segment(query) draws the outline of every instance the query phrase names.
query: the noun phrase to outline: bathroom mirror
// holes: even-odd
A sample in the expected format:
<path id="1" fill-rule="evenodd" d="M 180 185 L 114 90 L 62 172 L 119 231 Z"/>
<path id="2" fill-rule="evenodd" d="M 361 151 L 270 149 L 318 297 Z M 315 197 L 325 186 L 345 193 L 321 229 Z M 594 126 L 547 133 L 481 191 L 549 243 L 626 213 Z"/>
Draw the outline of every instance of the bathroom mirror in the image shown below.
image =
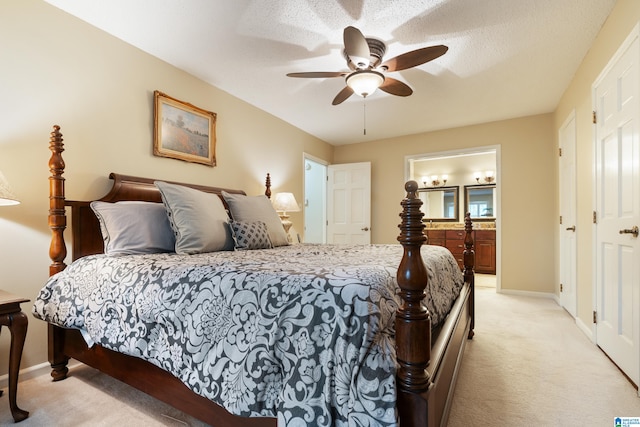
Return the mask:
<path id="1" fill-rule="evenodd" d="M 492 221 L 496 219 L 495 214 L 495 204 L 496 196 L 495 192 L 496 186 L 495 184 L 486 184 L 482 185 L 468 185 L 464 187 L 465 193 L 465 204 L 464 202 L 465 213 L 469 212 L 472 220 L 477 221 Z"/>
<path id="2" fill-rule="evenodd" d="M 423 220 L 430 221 L 428 220 L 447 222 L 456 222 L 459 220 L 458 205 L 458 199 L 459 187 L 453 185 L 452 187 L 418 188 L 418 197 L 422 200 L 423 204 L 421 208 L 424 214 Z"/>

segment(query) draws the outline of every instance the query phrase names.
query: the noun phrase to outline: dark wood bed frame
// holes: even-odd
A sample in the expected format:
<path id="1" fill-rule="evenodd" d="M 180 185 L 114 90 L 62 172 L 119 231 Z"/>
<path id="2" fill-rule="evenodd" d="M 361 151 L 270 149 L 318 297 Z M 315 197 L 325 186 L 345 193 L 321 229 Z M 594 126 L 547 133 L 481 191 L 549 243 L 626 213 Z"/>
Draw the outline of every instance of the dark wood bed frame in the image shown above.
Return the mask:
<path id="1" fill-rule="evenodd" d="M 405 250 L 396 275 L 403 302 L 397 313 L 396 322 L 396 344 L 399 367 L 397 374 L 398 410 L 402 427 L 446 425 L 458 370 L 463 354 L 466 340 L 472 338 L 474 325 L 474 256 L 471 219 L 465 216 L 464 286 L 446 321 L 435 337 L 431 336 L 430 315 L 421 303 L 427 282 L 427 274 L 419 250 L 426 240 L 420 207 L 422 203 L 416 196 L 417 183 L 410 181 L 405 186 L 408 196 L 401 202 L 402 208 L 399 241 Z M 167 372 L 141 359 L 121 354 L 96 345 L 89 349 L 79 331 L 48 324 L 48 355 L 54 382 L 66 378 L 68 372 L 67 363 L 72 358 L 95 368 L 136 388 L 180 410 L 217 427 L 258 426 L 276 426 L 276 418 L 246 418 L 232 415 L 218 405 L 192 392 L 179 380 Z M 72 218 L 72 236 L 73 260 L 90 254 L 103 253 L 103 242 L 98 223 L 87 201 L 69 201 L 65 199 L 64 161 L 62 155 L 64 145 L 59 126 L 54 126 L 50 139 L 51 157 L 49 161 L 50 207 L 48 221 L 52 236 L 49 252 L 51 260 L 50 275 L 63 271 L 67 254 L 64 233 L 67 224 L 66 207 L 70 207 Z M 112 174 L 113 187 L 101 201 L 138 200 L 160 202 L 161 198 L 151 179 Z M 219 194 L 222 188 L 183 184 L 207 192 Z M 244 191 L 224 189 L 229 192 L 244 194 Z M 267 176 L 267 192 L 270 196 L 270 182 Z"/>

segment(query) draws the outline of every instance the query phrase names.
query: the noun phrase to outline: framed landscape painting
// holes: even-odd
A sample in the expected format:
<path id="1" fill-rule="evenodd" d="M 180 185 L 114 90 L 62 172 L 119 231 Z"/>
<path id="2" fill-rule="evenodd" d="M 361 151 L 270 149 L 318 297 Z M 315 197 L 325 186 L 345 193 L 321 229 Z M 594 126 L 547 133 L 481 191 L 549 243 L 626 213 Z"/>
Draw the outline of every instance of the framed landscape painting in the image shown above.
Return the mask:
<path id="1" fill-rule="evenodd" d="M 154 94 L 154 131 L 153 152 L 155 156 L 167 157 L 212 166 L 216 165 L 215 149 L 216 141 L 215 133 L 216 121 L 216 113 L 207 111 L 185 102 L 176 99 L 156 90 Z"/>

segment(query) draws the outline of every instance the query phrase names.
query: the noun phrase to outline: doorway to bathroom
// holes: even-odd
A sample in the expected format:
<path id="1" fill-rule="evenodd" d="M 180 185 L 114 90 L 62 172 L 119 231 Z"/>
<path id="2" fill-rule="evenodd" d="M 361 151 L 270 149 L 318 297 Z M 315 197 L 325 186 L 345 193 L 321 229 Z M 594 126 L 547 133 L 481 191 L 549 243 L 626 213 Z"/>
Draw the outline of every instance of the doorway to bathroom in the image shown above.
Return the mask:
<path id="1" fill-rule="evenodd" d="M 501 247 L 500 179 L 500 145 L 460 150 L 428 153 L 405 156 L 405 180 L 414 180 L 418 182 L 419 190 L 428 194 L 438 193 L 437 189 L 454 188 L 459 196 L 456 202 L 459 214 L 456 220 L 444 219 L 445 215 L 437 215 L 430 211 L 426 218 L 434 217 L 427 224 L 427 236 L 433 234 L 432 242 L 448 247 L 457 258 L 455 251 L 459 243 L 452 240 L 448 245 L 445 230 L 463 226 L 464 214 L 469 211 L 477 216 L 472 217 L 475 232 L 476 270 L 478 274 L 476 285 L 480 287 L 493 287 L 500 292 Z"/>

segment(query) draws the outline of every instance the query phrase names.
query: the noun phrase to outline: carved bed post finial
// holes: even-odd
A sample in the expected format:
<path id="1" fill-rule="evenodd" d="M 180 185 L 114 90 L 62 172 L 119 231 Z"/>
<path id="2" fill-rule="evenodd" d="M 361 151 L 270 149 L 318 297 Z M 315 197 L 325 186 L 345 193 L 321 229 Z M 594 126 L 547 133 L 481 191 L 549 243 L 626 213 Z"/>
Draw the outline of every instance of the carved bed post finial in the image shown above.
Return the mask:
<path id="1" fill-rule="evenodd" d="M 421 210 L 422 201 L 417 197 L 418 184 L 414 181 L 409 181 L 404 185 L 408 195 L 401 203 L 403 210 L 401 214 L 402 221 L 399 227 L 401 231 L 397 239 L 402 244 L 404 251 L 402 259 L 397 272 L 397 279 L 402 300 L 396 316 L 396 338 L 397 358 L 399 366 L 398 373 L 398 386 L 402 389 L 414 392 L 422 392 L 427 390 L 431 382 L 426 369 L 429 363 L 431 346 L 431 328 L 430 314 L 421 302 L 425 295 L 425 289 L 427 285 L 427 272 L 420 251 L 423 244 L 426 240 L 423 230 L 425 226 L 422 221 L 423 214 Z"/>
<path id="2" fill-rule="evenodd" d="M 474 335 L 474 319 L 475 321 L 474 310 L 475 305 L 474 298 L 475 293 L 474 284 L 474 274 L 475 258 L 473 232 L 472 222 L 469 211 L 465 215 L 465 235 L 464 244 L 465 248 L 463 252 L 464 274 L 464 281 L 470 283 L 471 289 L 469 300 L 471 320 L 470 321 L 470 328 L 468 338 L 471 339 Z"/>
<path id="3" fill-rule="evenodd" d="M 268 172 L 266 176 L 265 187 L 266 187 L 265 191 L 265 195 L 269 198 L 271 198 L 271 182 L 270 175 Z"/>
<path id="4" fill-rule="evenodd" d="M 48 224 L 52 232 L 52 236 L 49 251 L 50 259 L 53 261 L 49 269 L 49 274 L 52 275 L 62 270 L 67 266 L 64 262 L 67 252 L 63 234 L 66 227 L 65 198 L 64 178 L 62 177 L 65 168 L 65 164 L 61 154 L 64 150 L 63 138 L 58 125 L 55 125 L 51 133 L 49 149 L 51 150 L 52 154 L 48 163 L 51 174 L 49 178 L 49 194 L 50 206 L 48 218 Z"/>

